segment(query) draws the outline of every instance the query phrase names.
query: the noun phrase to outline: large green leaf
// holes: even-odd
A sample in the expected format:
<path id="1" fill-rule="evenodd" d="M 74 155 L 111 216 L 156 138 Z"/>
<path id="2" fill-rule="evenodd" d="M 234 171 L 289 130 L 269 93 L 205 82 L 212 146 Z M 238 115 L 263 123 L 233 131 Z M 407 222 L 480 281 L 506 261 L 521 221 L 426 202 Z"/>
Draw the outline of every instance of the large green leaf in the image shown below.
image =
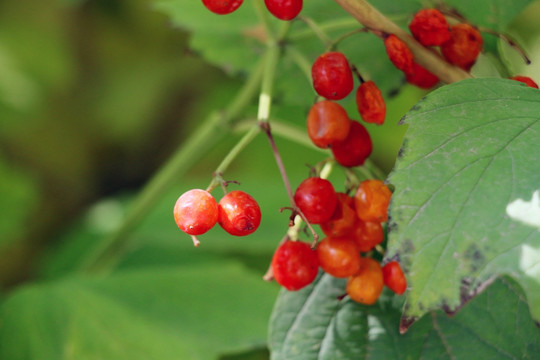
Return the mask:
<path id="1" fill-rule="evenodd" d="M 400 311 L 392 303 L 398 299 L 386 296 L 374 306 L 365 306 L 354 303 L 347 297 L 340 302 L 337 298 L 344 293 L 345 280 L 323 275 L 312 285 L 297 292 L 282 291 L 274 309 L 270 326 L 270 344 L 272 359 L 303 360 L 395 359 L 534 359 L 540 350 L 540 332 L 535 326 L 529 315 L 526 304 L 521 297 L 520 291 L 511 280 L 498 280 L 472 302 L 452 319 L 442 312 L 434 312 L 422 319 L 404 335 L 399 334 Z"/>
<path id="2" fill-rule="evenodd" d="M 220 261 L 211 265 L 167 268 L 121 272 L 106 278 L 92 278 L 74 277 L 62 281 L 26 287 L 15 292 L 0 306 L 0 358 L 13 360 L 106 359 L 176 360 L 181 359 L 216 359 L 219 353 L 236 351 L 265 343 L 267 318 L 277 289 L 261 281 L 259 277 L 234 263 Z"/>
<path id="3" fill-rule="evenodd" d="M 395 258 L 400 260 L 408 275 L 409 290 L 404 315 L 410 321 L 433 309 L 443 308 L 452 314 L 498 275 L 506 274 L 516 279 L 525 290 L 534 319 L 540 320 L 540 276 L 538 264 L 540 260 L 540 205 L 531 202 L 534 192 L 540 190 L 540 146 L 538 140 L 540 133 L 540 91 L 509 80 L 493 79 L 472 79 L 443 87 L 433 92 L 415 106 L 403 119 L 409 126 L 401 154 L 388 181 L 396 187 L 390 207 L 391 216 L 387 259 Z M 520 204 L 532 206 L 523 214 L 517 213 L 520 198 L 526 201 Z"/>

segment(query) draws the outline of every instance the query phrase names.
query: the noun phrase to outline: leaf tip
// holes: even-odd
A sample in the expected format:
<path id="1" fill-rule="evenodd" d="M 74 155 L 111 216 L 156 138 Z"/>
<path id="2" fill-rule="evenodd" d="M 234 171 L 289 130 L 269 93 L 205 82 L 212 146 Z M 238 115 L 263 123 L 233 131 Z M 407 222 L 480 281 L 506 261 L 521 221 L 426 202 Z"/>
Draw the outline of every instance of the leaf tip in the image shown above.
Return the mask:
<path id="1" fill-rule="evenodd" d="M 405 334 L 408 330 L 418 319 L 418 317 L 416 317 L 402 316 L 400 321 L 399 330 L 400 334 Z"/>

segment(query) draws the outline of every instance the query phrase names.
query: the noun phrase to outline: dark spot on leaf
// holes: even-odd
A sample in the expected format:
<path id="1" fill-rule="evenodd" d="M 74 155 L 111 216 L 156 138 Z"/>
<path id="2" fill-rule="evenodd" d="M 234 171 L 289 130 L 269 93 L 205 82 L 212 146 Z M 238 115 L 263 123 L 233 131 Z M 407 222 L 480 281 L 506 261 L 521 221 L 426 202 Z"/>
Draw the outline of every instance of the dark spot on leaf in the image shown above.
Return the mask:
<path id="1" fill-rule="evenodd" d="M 405 239 L 402 244 L 401 251 L 401 253 L 406 253 L 404 254 L 413 253 L 414 251 L 414 245 L 411 239 Z"/>
<path id="2" fill-rule="evenodd" d="M 489 286 L 489 285 L 497 278 L 493 277 L 480 284 L 473 289 L 471 287 L 473 280 L 472 278 L 464 278 L 461 280 L 460 293 L 460 304 L 453 309 L 443 305 L 443 309 L 449 316 L 453 316 L 461 309 L 471 300 L 479 294 Z"/>
<path id="3" fill-rule="evenodd" d="M 402 145 L 399 150 L 398 153 L 398 158 L 402 158 L 404 155 L 407 148 L 408 143 L 408 139 L 404 139 Z"/>
<path id="4" fill-rule="evenodd" d="M 537 328 L 540 328 L 540 322 L 536 321 L 534 321 L 535 324 Z"/>
<path id="5" fill-rule="evenodd" d="M 388 233 L 396 231 L 398 231 L 398 224 L 396 222 L 392 221 L 391 220 L 391 216 L 389 216 L 387 225 L 387 229 Z"/>
<path id="6" fill-rule="evenodd" d="M 414 317 L 402 316 L 400 322 L 400 326 L 399 328 L 400 334 L 404 334 L 418 319 L 418 317 Z"/>
<path id="7" fill-rule="evenodd" d="M 463 255 L 464 260 L 466 260 L 469 267 L 469 272 L 474 273 L 484 265 L 485 261 L 485 257 L 483 251 L 486 251 L 480 248 L 476 243 L 472 243 L 466 250 Z"/>

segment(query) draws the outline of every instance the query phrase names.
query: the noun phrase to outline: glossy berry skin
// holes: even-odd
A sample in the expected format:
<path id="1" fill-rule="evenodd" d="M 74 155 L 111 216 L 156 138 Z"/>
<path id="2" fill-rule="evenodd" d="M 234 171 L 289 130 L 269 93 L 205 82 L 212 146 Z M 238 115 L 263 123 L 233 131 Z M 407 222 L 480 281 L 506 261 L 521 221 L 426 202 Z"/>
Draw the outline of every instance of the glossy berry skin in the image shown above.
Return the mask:
<path id="1" fill-rule="evenodd" d="M 354 275 L 359 269 L 361 257 L 354 240 L 348 237 L 335 238 L 331 237 L 326 237 L 318 243 L 316 250 L 320 267 L 327 273 L 335 277 L 344 278 Z"/>
<path id="2" fill-rule="evenodd" d="M 539 87 L 537 83 L 529 77 L 525 76 L 515 75 L 517 76 L 514 76 L 510 79 L 524 83 L 530 87 L 538 89 Z"/>
<path id="3" fill-rule="evenodd" d="M 383 222 L 387 220 L 387 211 L 390 200 L 392 194 L 390 190 L 382 181 L 374 179 L 369 179 L 362 182 L 358 188 L 354 196 L 354 200 L 355 208 L 358 218 L 364 221 Z"/>
<path id="4" fill-rule="evenodd" d="M 311 249 L 310 245 L 304 242 L 288 240 L 281 244 L 274 254 L 271 264 L 273 275 L 276 282 L 290 291 L 296 291 L 308 285 L 313 282 L 317 275 L 319 266 L 317 256 L 314 250 Z"/>
<path id="5" fill-rule="evenodd" d="M 483 40 L 479 31 L 470 25 L 465 23 L 453 25 L 452 24 L 450 32 L 450 39 L 441 45 L 441 52 L 447 61 L 468 71 L 474 64 L 483 47 Z"/>
<path id="6" fill-rule="evenodd" d="M 346 235 L 352 231 L 356 222 L 356 213 L 354 209 L 354 203 L 351 197 L 344 193 L 337 193 L 338 203 L 332 217 L 327 221 L 319 225 L 324 234 L 330 237 L 341 237 Z"/>
<path id="7" fill-rule="evenodd" d="M 356 93 L 356 100 L 357 108 L 362 118 L 366 122 L 380 125 L 384 123 L 386 112 L 386 105 L 381 92 L 377 86 L 373 81 L 366 81 L 359 86 Z"/>
<path id="8" fill-rule="evenodd" d="M 291 20 L 295 18 L 301 11 L 303 6 L 303 0 L 265 0 L 265 4 L 269 12 L 277 18 L 281 20 Z"/>
<path id="9" fill-rule="evenodd" d="M 352 91 L 354 86 L 353 75 L 348 61 L 342 53 L 338 52 L 326 52 L 318 57 L 312 65 L 312 77 L 314 89 L 319 95 L 331 100 L 339 100 L 344 98 Z"/>
<path id="10" fill-rule="evenodd" d="M 389 288 L 395 293 L 399 295 L 403 294 L 406 290 L 407 284 L 405 276 L 398 262 L 394 261 L 388 263 L 382 267 L 383 279 L 385 285 Z"/>
<path id="11" fill-rule="evenodd" d="M 181 230 L 190 235 L 200 235 L 208 231 L 216 224 L 218 217 L 218 206 L 216 201 L 210 193 L 204 190 L 198 189 L 193 189 L 186 192 L 179 197 L 174 207 L 174 216 L 176 223 Z"/>
<path id="12" fill-rule="evenodd" d="M 353 300 L 359 303 L 367 305 L 371 305 L 375 303 L 379 297 L 384 287 L 382 271 L 380 264 L 375 260 L 371 258 L 362 258 L 359 271 L 354 276 L 350 277 L 346 285 L 346 292 L 351 298 Z"/>
<path id="13" fill-rule="evenodd" d="M 416 63 L 413 63 L 413 71 L 405 76 L 408 83 L 415 85 L 420 88 L 425 89 L 429 89 L 436 85 L 439 81 L 438 77 L 433 74 L 423 67 Z"/>
<path id="14" fill-rule="evenodd" d="M 316 103 L 312 106 L 308 114 L 307 121 L 307 126 L 308 134 L 314 145 L 321 148 L 326 148 L 330 147 L 334 144 L 343 141 L 348 135 L 350 128 L 350 120 L 346 111 L 341 105 L 335 102 L 325 100 Z"/>
<path id="15" fill-rule="evenodd" d="M 328 221 L 332 216 L 337 205 L 338 200 L 337 195 L 333 186 L 328 180 L 317 177 L 311 177 L 304 180 L 298 187 L 295 192 L 294 197 L 295 203 L 302 212 L 308 221 L 313 224 L 319 224 Z"/>
<path id="16" fill-rule="evenodd" d="M 402 71 L 407 74 L 413 72 L 413 67 L 414 57 L 411 51 L 405 42 L 404 42 L 395 35 L 391 34 L 385 38 L 384 43 L 387 55 L 396 68 Z"/>
<path id="17" fill-rule="evenodd" d="M 231 13 L 238 9 L 242 4 L 244 0 L 202 0 L 205 7 L 216 14 L 223 15 Z"/>
<path id="18" fill-rule="evenodd" d="M 380 222 L 375 222 L 358 220 L 355 225 L 351 233 L 351 237 L 355 240 L 357 246 L 360 252 L 368 252 L 372 250 L 375 246 L 383 242 L 384 238 L 384 232 L 382 226 Z"/>
<path id="19" fill-rule="evenodd" d="M 356 121 L 351 121 L 351 126 L 348 137 L 344 141 L 334 145 L 331 149 L 335 160 L 341 165 L 347 167 L 352 167 L 362 165 L 371 154 L 373 145 L 368 131 L 363 125 Z"/>
<path id="20" fill-rule="evenodd" d="M 218 203 L 218 222 L 223 229 L 230 234 L 236 236 L 245 236 L 251 234 L 259 227 L 261 219 L 261 213 L 259 205 L 253 197 L 243 191 L 235 190 L 225 195 Z"/>
<path id="21" fill-rule="evenodd" d="M 439 46 L 450 39 L 449 29 L 449 25 L 443 14 L 439 11 L 435 9 L 422 9 L 416 13 L 409 25 L 409 28 L 413 36 L 424 46 Z"/>

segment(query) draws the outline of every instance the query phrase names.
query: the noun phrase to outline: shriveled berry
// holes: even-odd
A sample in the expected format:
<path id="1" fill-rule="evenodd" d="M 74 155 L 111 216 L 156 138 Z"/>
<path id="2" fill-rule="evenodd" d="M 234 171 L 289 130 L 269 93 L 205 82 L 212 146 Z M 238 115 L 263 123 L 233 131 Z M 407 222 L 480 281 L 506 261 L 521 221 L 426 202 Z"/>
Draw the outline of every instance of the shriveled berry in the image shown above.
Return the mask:
<path id="1" fill-rule="evenodd" d="M 303 0 L 265 0 L 265 4 L 269 12 L 277 18 L 283 20 L 291 20 L 295 18 L 301 11 L 303 6 Z"/>
<path id="2" fill-rule="evenodd" d="M 298 290 L 308 285 L 313 282 L 317 275 L 319 266 L 317 256 L 315 251 L 311 249 L 310 245 L 304 242 L 288 240 L 281 244 L 275 252 L 272 259 L 271 266 L 274 278 L 276 282 L 290 291 Z"/>
<path id="3" fill-rule="evenodd" d="M 217 202 L 209 192 L 199 189 L 193 189 L 186 192 L 179 197 L 174 207 L 174 216 L 176 223 L 181 230 L 190 235 L 200 235 L 208 231 L 216 224 L 218 217 L 218 209 Z"/>
<path id="4" fill-rule="evenodd" d="M 382 93 L 374 82 L 370 80 L 362 83 L 358 88 L 356 94 L 356 100 L 357 108 L 362 118 L 365 122 L 377 124 L 379 125 L 384 123 L 386 112 L 386 105 L 382 96 Z"/>
<path id="5" fill-rule="evenodd" d="M 354 227 L 356 220 L 356 214 L 354 207 L 353 199 L 345 193 L 337 193 L 338 203 L 332 217 L 327 221 L 320 224 L 321 229 L 328 237 L 341 237 L 346 235 L 351 232 Z"/>
<path id="6" fill-rule="evenodd" d="M 405 276 L 398 262 L 392 261 L 383 266 L 382 269 L 384 284 L 389 288 L 395 293 L 399 295 L 403 294 L 406 290 L 407 284 Z"/>
<path id="7" fill-rule="evenodd" d="M 238 9 L 242 4 L 244 0 L 202 0 L 204 6 L 214 13 L 222 15 L 231 13 Z"/>
<path id="8" fill-rule="evenodd" d="M 343 278 L 355 275 L 359 268 L 361 257 L 354 240 L 348 237 L 335 238 L 331 237 L 326 237 L 318 243 L 316 250 L 320 267 L 327 273 L 335 277 Z"/>
<path id="9" fill-rule="evenodd" d="M 328 180 L 317 177 L 311 177 L 304 180 L 298 187 L 295 192 L 294 197 L 295 203 L 302 212 L 308 221 L 313 224 L 319 224 L 328 221 L 332 216 L 337 205 L 338 199 L 334 187 Z"/>
<path id="10" fill-rule="evenodd" d="M 524 83 L 530 87 L 536 88 L 538 89 L 539 87 L 537 83 L 532 79 L 531 78 L 526 76 L 517 75 L 510 78 L 513 80 L 518 81 Z"/>
<path id="11" fill-rule="evenodd" d="M 446 19 L 442 13 L 435 9 L 422 9 L 415 14 L 409 26 L 409 28 L 414 37 L 424 46 L 437 46 L 442 44 L 450 39 L 449 29 L 449 25 Z"/>
<path id="12" fill-rule="evenodd" d="M 334 144 L 343 141 L 348 135 L 350 128 L 350 120 L 346 111 L 341 105 L 335 102 L 325 100 L 316 103 L 312 106 L 308 114 L 307 121 L 307 128 L 309 137 L 316 146 L 322 148 L 326 148 L 330 147 Z"/>
<path id="13" fill-rule="evenodd" d="M 314 89 L 319 95 L 332 100 L 339 100 L 344 98 L 353 90 L 354 84 L 352 72 L 348 61 L 342 52 L 326 52 L 318 57 L 312 65 L 312 77 Z"/>
<path id="14" fill-rule="evenodd" d="M 359 271 L 354 276 L 350 277 L 346 285 L 346 293 L 356 302 L 367 305 L 371 305 L 375 303 L 379 297 L 384 287 L 382 271 L 380 264 L 375 260 L 371 258 L 361 258 Z"/>
<path id="15" fill-rule="evenodd" d="M 413 63 L 413 71 L 405 76 L 408 83 L 415 85 L 423 89 L 427 89 L 431 88 L 436 85 L 439 81 L 438 77 L 433 74 L 423 67 L 416 63 Z"/>
<path id="16" fill-rule="evenodd" d="M 414 57 L 411 51 L 405 42 L 404 42 L 394 34 L 390 34 L 385 38 L 384 43 L 387 55 L 395 67 L 407 74 L 413 72 L 413 67 Z"/>
<path id="17" fill-rule="evenodd" d="M 450 35 L 450 39 L 441 45 L 441 52 L 448 62 L 456 65 L 468 71 L 474 64 L 483 47 L 483 40 L 479 31 L 470 25 L 465 23 L 451 25 Z"/>
<path id="18" fill-rule="evenodd" d="M 344 141 L 334 145 L 332 148 L 332 152 L 335 159 L 340 165 L 347 167 L 352 167 L 362 165 L 372 152 L 372 142 L 368 131 L 363 125 L 356 121 L 351 121 L 351 126 L 348 137 Z"/>
<path id="19" fill-rule="evenodd" d="M 243 236 L 251 234 L 259 227 L 261 219 L 261 213 L 259 205 L 253 197 L 243 191 L 235 190 L 225 195 L 218 203 L 218 222 L 225 231 L 232 235 L 239 236 Z"/>
<path id="20" fill-rule="evenodd" d="M 357 220 L 353 229 L 350 236 L 354 239 L 360 252 L 368 252 L 372 250 L 375 246 L 383 242 L 384 238 L 384 232 L 382 226 L 380 222 L 372 221 L 367 221 Z"/>
<path id="21" fill-rule="evenodd" d="M 382 181 L 374 179 L 369 179 L 362 182 L 358 188 L 354 196 L 354 200 L 355 208 L 358 218 L 364 221 L 372 221 L 383 222 L 387 220 L 387 211 L 390 200 L 392 194 L 390 190 Z"/>

